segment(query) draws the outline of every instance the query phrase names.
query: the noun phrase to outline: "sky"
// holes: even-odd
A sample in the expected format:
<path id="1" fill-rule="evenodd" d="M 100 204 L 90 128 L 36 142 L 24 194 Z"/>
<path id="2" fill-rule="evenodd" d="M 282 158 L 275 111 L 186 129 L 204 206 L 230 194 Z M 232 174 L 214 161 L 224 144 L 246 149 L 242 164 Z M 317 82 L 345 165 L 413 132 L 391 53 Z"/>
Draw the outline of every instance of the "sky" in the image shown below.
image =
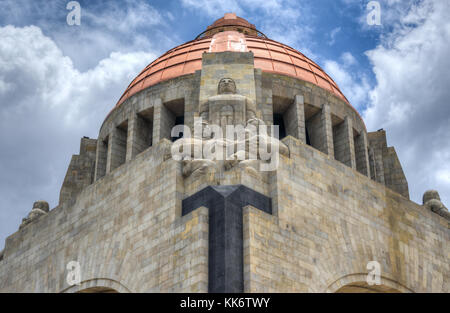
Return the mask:
<path id="1" fill-rule="evenodd" d="M 80 25 L 67 25 L 67 0 L 0 0 L 0 251 L 5 239 L 16 231 L 36 200 L 47 200 L 53 209 L 58 203 L 60 189 L 72 155 L 79 153 L 80 137 L 96 138 L 102 122 L 133 78 L 148 64 L 167 50 L 194 38 L 225 13 L 233 12 L 249 21 L 270 38 L 286 44 L 302 52 L 316 62 L 334 79 L 351 103 L 361 114 L 369 131 L 386 129 L 388 145 L 395 147 L 409 184 L 411 199 L 422 205 L 422 194 L 429 189 L 437 189 L 445 205 L 450 205 L 450 0 L 379 0 L 381 25 L 367 25 L 367 15 L 374 11 L 367 0 L 172 0 L 78 1 L 81 8 Z"/>

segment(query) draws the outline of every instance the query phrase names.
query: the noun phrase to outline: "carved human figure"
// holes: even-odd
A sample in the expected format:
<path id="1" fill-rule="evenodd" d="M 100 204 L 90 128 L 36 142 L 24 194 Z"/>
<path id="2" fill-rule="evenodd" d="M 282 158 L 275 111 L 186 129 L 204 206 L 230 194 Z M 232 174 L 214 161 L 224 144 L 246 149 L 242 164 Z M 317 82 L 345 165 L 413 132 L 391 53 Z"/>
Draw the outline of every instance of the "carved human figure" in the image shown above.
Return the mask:
<path id="1" fill-rule="evenodd" d="M 212 124 L 218 125 L 222 127 L 226 125 L 245 125 L 248 119 L 256 117 L 256 106 L 253 100 L 245 96 L 238 94 L 236 84 L 234 80 L 230 78 L 221 78 L 218 84 L 217 91 L 217 95 L 210 97 L 206 103 L 202 105 L 200 112 L 200 116 L 206 121 Z"/>
<path id="2" fill-rule="evenodd" d="M 183 176 L 186 177 L 193 176 L 194 178 L 207 173 L 215 174 L 219 169 L 217 163 L 211 160 L 203 159 L 199 160 L 193 159 L 195 160 L 184 160 L 183 163 Z"/>
<path id="3" fill-rule="evenodd" d="M 19 229 L 30 223 L 38 218 L 43 215 L 46 215 L 49 211 L 49 204 L 45 201 L 36 201 L 33 205 L 33 207 L 27 217 L 22 220 L 22 224 L 20 225 Z"/>
<path id="4" fill-rule="evenodd" d="M 223 130 L 227 128 L 225 127 L 228 125 L 232 125 L 234 118 L 234 111 L 232 106 L 228 105 L 221 107 L 220 118 L 220 125 Z"/>
<path id="5" fill-rule="evenodd" d="M 423 205 L 427 208 L 433 212 L 438 214 L 448 219 L 450 219 L 450 214 L 448 210 L 441 201 L 439 194 L 436 190 L 429 190 L 424 193 L 423 198 Z"/>
<path id="6" fill-rule="evenodd" d="M 236 94 L 236 85 L 233 79 L 229 78 L 223 78 L 219 81 L 218 88 L 218 93 L 219 95 L 224 94 Z"/>
<path id="7" fill-rule="evenodd" d="M 269 152 L 273 149 L 277 150 L 279 153 L 289 158 L 290 154 L 288 146 L 275 137 L 269 135 L 260 131 L 261 127 L 266 126 L 268 132 L 270 128 L 262 120 L 255 117 L 248 120 L 246 128 L 250 130 L 250 126 L 254 126 L 254 129 L 258 130 L 258 133 L 252 136 L 257 136 L 257 141 L 260 146 L 261 142 L 267 145 Z M 251 138 L 247 139 L 252 142 Z M 249 136 L 253 135 L 249 132 Z"/>
<path id="8" fill-rule="evenodd" d="M 183 175 L 187 177 L 193 175 L 202 175 L 209 172 L 214 172 L 222 168 L 227 171 L 237 166 L 259 175 L 262 163 L 272 163 L 275 157 L 278 159 L 278 153 L 289 157 L 289 148 L 282 142 L 266 133 L 260 133 L 260 126 L 267 126 L 264 122 L 256 117 L 256 105 L 250 98 L 237 94 L 236 84 L 232 78 L 222 78 L 218 84 L 217 91 L 218 95 L 210 97 L 206 105 L 200 110 L 201 124 L 195 124 L 194 128 L 199 127 L 204 130 L 210 129 L 217 124 L 222 130 L 223 135 L 226 135 L 226 126 L 230 125 L 246 127 L 245 136 L 237 140 L 205 136 L 205 132 L 210 135 L 210 131 L 202 132 L 200 136 L 191 139 L 185 138 L 174 143 L 173 149 L 178 150 L 183 144 L 183 155 L 182 159 L 183 169 Z M 204 152 L 209 151 L 211 146 L 219 147 L 227 154 L 225 160 L 209 159 L 203 156 L 199 158 L 194 152 L 200 150 Z M 261 144 L 264 146 L 266 154 L 263 158 L 258 148 Z M 233 147 L 230 154 L 228 147 Z M 253 128 L 254 132 L 248 130 L 247 128 Z M 253 151 L 250 158 L 250 151 Z"/>

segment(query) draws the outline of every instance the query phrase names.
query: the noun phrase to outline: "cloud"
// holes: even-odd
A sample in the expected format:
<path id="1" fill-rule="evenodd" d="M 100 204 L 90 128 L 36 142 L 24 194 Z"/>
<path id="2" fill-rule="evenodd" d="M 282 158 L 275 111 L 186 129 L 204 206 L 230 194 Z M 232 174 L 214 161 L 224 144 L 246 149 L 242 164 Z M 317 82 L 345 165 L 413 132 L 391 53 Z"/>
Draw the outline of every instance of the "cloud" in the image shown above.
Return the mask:
<path id="1" fill-rule="evenodd" d="M 96 66 L 100 60 L 107 58 L 112 51 L 124 53 L 131 53 L 135 51 L 156 51 L 160 54 L 176 45 L 180 40 L 175 33 L 167 36 L 168 30 L 173 26 L 166 20 L 167 13 L 158 10 L 145 0 L 103 1 L 81 1 L 81 26 L 69 26 L 66 22 L 66 17 L 69 12 L 66 8 L 68 1 L 64 0 L 49 1 L 45 0 L 1 0 L 0 5 L 0 26 L 12 25 L 20 27 L 32 25 L 37 26 L 56 43 L 63 53 L 71 59 L 77 69 L 84 71 Z"/>
<path id="2" fill-rule="evenodd" d="M 157 25 L 160 26 L 166 23 L 161 13 L 146 2 L 138 0 L 128 0 L 123 3 L 121 3 L 110 1 L 101 4 L 101 11 L 97 6 L 93 8 L 89 8 L 83 11 L 83 18 L 88 19 L 89 23 L 106 28 L 112 31 L 118 32 L 128 33 L 132 31 Z"/>
<path id="3" fill-rule="evenodd" d="M 192 10 L 200 10 L 212 18 L 217 17 L 218 14 L 233 12 L 239 15 L 243 13 L 243 10 L 236 0 L 225 1 L 205 0 L 181 0 L 181 4 L 186 7 Z"/>
<path id="4" fill-rule="evenodd" d="M 433 1 L 425 0 L 376 0 L 380 5 L 380 9 L 381 25 L 369 25 L 367 21 L 368 16 L 374 9 L 373 7 L 368 5 L 371 1 L 367 0 L 363 1 L 359 0 L 340 0 L 346 7 L 349 12 L 353 12 L 349 9 L 353 7 L 358 7 L 363 14 L 353 16 L 353 19 L 357 21 L 363 31 L 369 32 L 373 31 L 378 33 L 381 40 L 385 40 L 385 36 L 390 36 L 391 34 L 401 32 L 404 25 L 409 23 L 408 18 L 414 18 L 414 23 L 416 23 L 425 16 L 424 12 L 431 9 Z"/>
<path id="5" fill-rule="evenodd" d="M 341 27 L 337 27 L 333 29 L 330 33 L 330 40 L 328 44 L 331 46 L 334 45 L 335 41 L 336 41 L 336 37 L 341 31 Z"/>
<path id="6" fill-rule="evenodd" d="M 64 55 L 60 47 L 37 26 L 20 27 L 6 26 L 0 28 L 0 117 L 2 121 L 0 125 L 0 141 L 2 145 L 0 152 L 0 171 L 2 175 L 0 182 L 0 196 L 2 200 L 0 207 L 0 240 L 17 230 L 21 220 L 31 209 L 33 201 L 41 199 L 47 200 L 53 208 L 57 204 L 61 185 L 72 154 L 78 154 L 79 142 L 80 138 L 85 135 L 96 138 L 101 123 L 128 84 L 140 70 L 156 57 L 154 53 L 135 52 L 129 53 L 113 52 L 91 69 L 82 72 L 76 69 L 70 57 Z"/>
<path id="7" fill-rule="evenodd" d="M 450 205 L 450 98 L 450 75 L 448 71 L 450 67 L 450 9 L 448 1 L 430 0 L 412 4 L 400 14 L 397 23 L 392 27 L 393 31 L 385 35 L 381 44 L 367 53 L 377 80 L 376 86 L 370 93 L 370 104 L 364 115 L 368 128 L 374 130 L 382 127 L 387 130 L 389 144 L 395 146 L 408 180 L 412 199 L 420 203 L 423 192 L 429 188 L 438 189 L 445 204 Z"/>
<path id="8" fill-rule="evenodd" d="M 353 55 L 349 52 L 346 52 L 341 55 L 340 62 L 332 60 L 326 60 L 324 63 L 324 69 L 336 82 L 341 90 L 346 96 L 352 105 L 356 108 L 361 111 L 369 99 L 368 97 L 370 89 L 371 88 L 367 77 L 356 68 L 357 61 Z"/>
<path id="9" fill-rule="evenodd" d="M 344 52 L 341 56 L 341 58 L 343 62 L 344 66 L 348 67 L 351 66 L 357 65 L 358 62 L 353 55 L 349 52 Z"/>
<path id="10" fill-rule="evenodd" d="M 291 46 L 302 51 L 311 58 L 317 57 L 311 50 L 311 46 L 315 43 L 312 37 L 313 30 L 311 27 L 313 17 L 315 16 L 307 1 L 291 0 L 245 0 L 237 1 L 233 0 L 229 1 L 215 0 L 181 0 L 181 4 L 190 11 L 198 13 L 202 13 L 210 18 L 217 19 L 223 16 L 224 13 L 234 12 L 239 16 L 246 19 L 257 26 L 257 28 L 270 38 Z"/>
<path id="11" fill-rule="evenodd" d="M 382 28 L 369 28 L 365 21 L 366 13 L 364 9 L 360 20 L 364 30 L 379 32 L 379 45 L 366 53 L 375 76 L 375 85 L 371 84 L 357 60 L 350 52 L 344 52 L 338 60 L 324 60 L 324 69 L 336 82 L 352 104 L 362 112 L 369 132 L 382 128 L 387 130 L 388 144 L 395 146 L 409 183 L 411 200 L 421 203 L 423 193 L 429 189 L 439 189 L 443 202 L 450 206 L 450 109 L 448 102 L 450 95 L 450 75 L 448 71 L 450 67 L 450 6 L 447 2 L 438 0 L 422 1 L 407 1 L 385 0 L 381 1 L 382 7 Z M 360 1 L 346 0 L 347 4 L 361 5 Z"/>

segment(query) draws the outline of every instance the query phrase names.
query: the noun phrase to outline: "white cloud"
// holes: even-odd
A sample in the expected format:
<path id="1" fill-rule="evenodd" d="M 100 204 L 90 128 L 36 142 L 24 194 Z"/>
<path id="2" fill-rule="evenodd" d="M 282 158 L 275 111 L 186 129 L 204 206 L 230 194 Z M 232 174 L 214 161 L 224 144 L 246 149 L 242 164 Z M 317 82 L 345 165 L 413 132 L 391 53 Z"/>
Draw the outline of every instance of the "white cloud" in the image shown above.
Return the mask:
<path id="1" fill-rule="evenodd" d="M 368 95 L 370 90 L 370 86 L 366 77 L 366 76 L 357 71 L 355 66 L 357 62 L 353 55 L 349 52 L 346 52 L 341 55 L 339 63 L 332 60 L 326 60 L 324 63 L 324 70 L 330 75 L 353 106 L 358 109 L 361 110 L 368 100 Z"/>
<path id="2" fill-rule="evenodd" d="M 336 41 L 336 37 L 341 31 L 341 27 L 337 27 L 333 29 L 330 33 L 330 40 L 328 44 L 331 46 L 334 45 L 335 41 Z"/>
<path id="3" fill-rule="evenodd" d="M 57 204 L 60 188 L 72 154 L 77 154 L 81 137 L 85 135 L 96 138 L 103 119 L 112 108 L 128 84 L 140 70 L 156 57 L 153 53 L 136 52 L 130 53 L 113 52 L 94 67 L 84 72 L 76 70 L 70 57 L 64 55 L 59 46 L 50 38 L 44 35 L 39 27 L 34 26 L 22 27 L 7 26 L 0 28 L 0 115 L 2 122 L 0 126 L 0 141 L 2 145 L 0 152 L 0 171 L 2 175 L 0 182 L 0 196 L 2 200 L 0 207 L 0 240 L 16 231 L 22 218 L 30 211 L 33 201 L 41 199 L 49 201 L 52 208 Z"/>
<path id="4" fill-rule="evenodd" d="M 369 104 L 363 115 L 369 132 L 382 128 L 387 130 L 388 144 L 395 146 L 409 183 L 411 199 L 420 203 L 424 192 L 429 189 L 438 189 L 445 205 L 450 206 L 450 104 L 450 75 L 448 71 L 450 64 L 450 3 L 446 1 L 432 0 L 420 2 L 384 0 L 382 4 L 383 24 L 380 45 L 367 53 L 376 77 L 376 85 L 372 88 L 364 75 L 358 71 L 358 61 L 348 52 L 342 54 L 339 62 L 328 60 L 324 62 L 324 68 L 337 83 L 350 102 L 361 111 Z M 356 1 L 346 1 L 352 4 Z M 360 19 L 365 21 L 365 15 Z"/>
<path id="5" fill-rule="evenodd" d="M 85 71 L 96 66 L 100 60 L 108 58 L 111 52 L 131 53 L 137 51 L 156 51 L 160 54 L 176 45 L 180 41 L 176 34 L 167 37 L 167 32 L 172 26 L 167 20 L 165 11 L 159 11 L 146 0 L 98 1 L 81 2 L 81 26 L 68 26 L 65 17 L 69 12 L 66 8 L 67 1 L 63 0 L 50 1 L 46 0 L 0 0 L 0 25 L 26 26 L 31 25 L 37 26 L 56 43 L 63 53 L 71 59 L 77 69 Z"/>
<path id="6" fill-rule="evenodd" d="M 134 31 L 138 29 L 152 26 L 165 24 L 165 22 L 159 11 L 154 8 L 146 2 L 139 0 L 128 0 L 122 3 L 111 1 L 101 4 L 101 10 L 84 10 L 82 16 L 90 21 L 94 25 L 104 27 L 112 31 L 118 32 L 117 31 L 129 34 L 130 31 Z"/>
<path id="7" fill-rule="evenodd" d="M 239 15 L 243 12 L 242 8 L 239 6 L 238 2 L 234 0 L 226 1 L 204 0 L 181 0 L 182 5 L 188 8 L 196 10 L 200 10 L 206 13 L 210 17 L 217 17 L 218 14 L 228 13 L 233 12 Z"/>
<path id="8" fill-rule="evenodd" d="M 310 38 L 313 32 L 310 26 L 311 22 L 314 17 L 314 12 L 311 10 L 307 1 L 293 0 L 245 0 L 237 1 L 233 0 L 229 1 L 215 0 L 181 0 L 181 4 L 189 10 L 197 12 L 202 12 L 210 18 L 217 19 L 222 17 L 226 13 L 232 12 L 256 25 L 258 29 L 270 38 L 291 46 L 301 51 L 311 58 L 316 58 L 316 55 L 311 51 L 311 47 L 315 41 Z"/>
<path id="9" fill-rule="evenodd" d="M 344 52 L 341 56 L 341 58 L 345 67 L 346 65 L 347 67 L 352 66 L 357 64 L 358 62 L 353 55 L 349 52 Z"/>
<path id="10" fill-rule="evenodd" d="M 372 101 L 364 116 L 368 128 L 374 130 L 382 127 L 387 130 L 389 144 L 395 146 L 405 171 L 409 184 L 410 192 L 413 200 L 420 202 L 424 191 L 431 188 L 438 189 L 445 204 L 450 205 L 450 182 L 449 175 L 450 153 L 450 74 L 448 70 L 450 66 L 450 5 L 448 1 L 431 0 L 411 5 L 400 14 L 392 32 L 384 36 L 382 44 L 367 54 L 373 66 L 373 70 L 376 76 L 377 84 L 370 94 Z"/>

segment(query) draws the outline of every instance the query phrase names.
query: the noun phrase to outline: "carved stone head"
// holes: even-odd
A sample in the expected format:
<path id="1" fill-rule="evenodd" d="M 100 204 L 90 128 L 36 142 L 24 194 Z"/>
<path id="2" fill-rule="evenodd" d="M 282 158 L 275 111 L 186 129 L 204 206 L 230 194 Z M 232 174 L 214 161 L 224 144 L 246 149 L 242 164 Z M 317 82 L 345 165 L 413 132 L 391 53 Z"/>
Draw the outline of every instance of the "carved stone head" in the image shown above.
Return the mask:
<path id="1" fill-rule="evenodd" d="M 423 196 L 423 206 L 427 208 L 433 212 L 438 214 L 448 219 L 450 219 L 450 214 L 448 210 L 442 202 L 441 202 L 439 194 L 436 190 L 428 190 Z"/>
<path id="2" fill-rule="evenodd" d="M 436 190 L 429 190 L 425 192 L 423 196 L 423 204 L 425 204 L 431 200 L 436 200 L 441 201 L 439 194 Z"/>
<path id="3" fill-rule="evenodd" d="M 33 209 L 39 209 L 45 212 L 49 212 L 49 205 L 46 201 L 42 201 L 43 200 L 39 201 L 36 201 L 33 205 Z"/>
<path id="4" fill-rule="evenodd" d="M 236 85 L 233 79 L 229 78 L 223 78 L 219 81 L 218 90 L 218 94 L 236 94 Z"/>

